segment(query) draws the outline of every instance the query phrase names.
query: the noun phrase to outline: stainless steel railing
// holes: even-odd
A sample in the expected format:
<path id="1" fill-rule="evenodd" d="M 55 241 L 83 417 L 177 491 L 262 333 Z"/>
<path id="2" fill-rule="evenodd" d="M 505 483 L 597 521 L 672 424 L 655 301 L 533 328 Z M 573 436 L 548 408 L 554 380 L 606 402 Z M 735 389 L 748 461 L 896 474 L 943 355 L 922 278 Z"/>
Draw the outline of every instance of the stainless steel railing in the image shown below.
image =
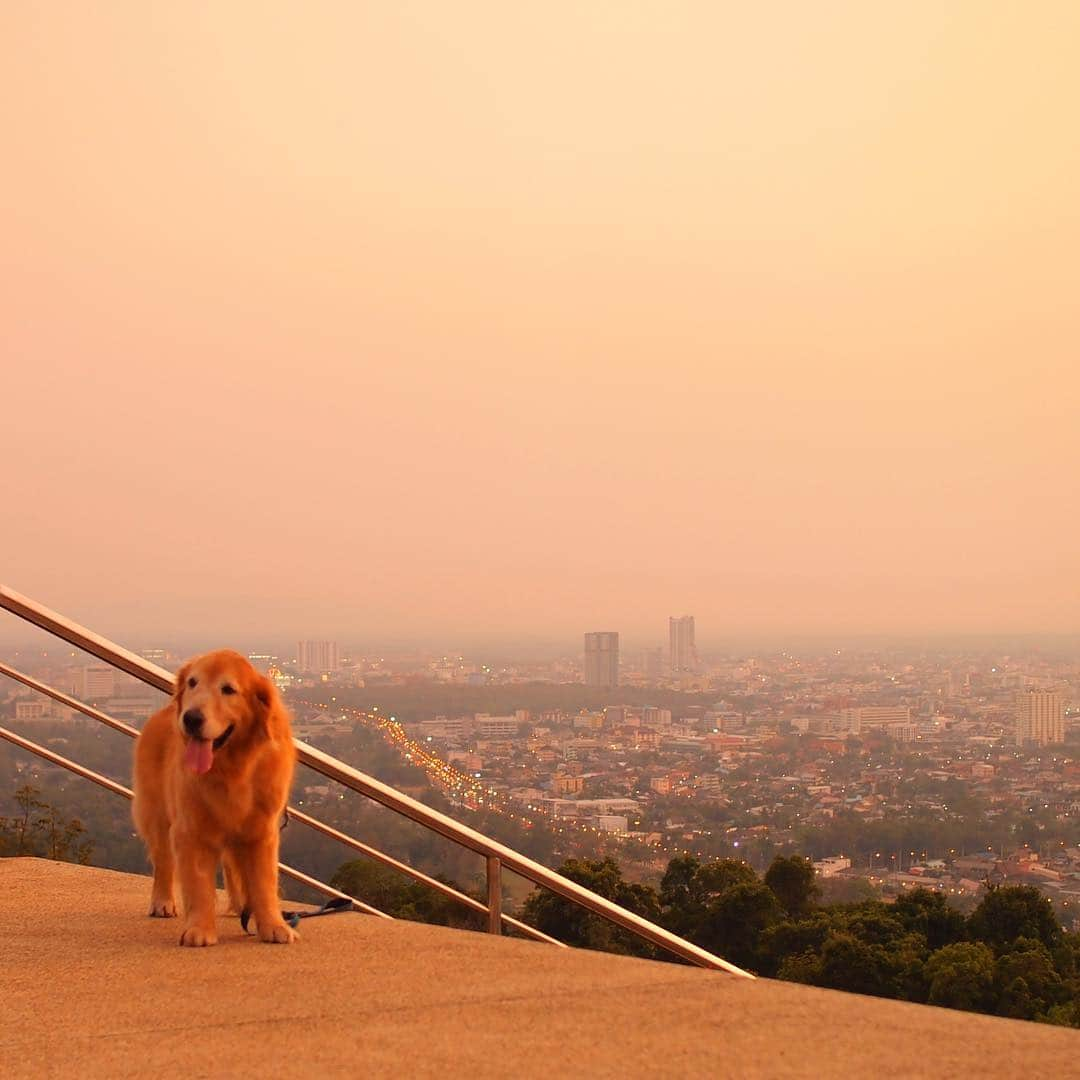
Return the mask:
<path id="1" fill-rule="evenodd" d="M 320 832 L 486 916 L 490 909 L 472 897 L 376 849 L 290 805 L 287 809 L 290 818 Z M 64 705 L 133 738 L 140 734 L 137 729 L 0 661 L 0 673 Z M 128 789 L 77 764 L 41 748 L 0 728 L 0 736 L 119 794 L 131 797 Z M 504 914 L 500 923 L 530 938 L 565 947 L 562 943 L 539 930 Z M 280 864 L 282 872 L 296 880 L 301 880 L 329 896 L 343 897 L 347 895 L 316 879 L 309 878 L 293 868 Z M 355 904 L 365 911 L 389 917 L 353 897 Z"/>
<path id="2" fill-rule="evenodd" d="M 9 730 L 0 725 L 0 737 L 13 744 L 130 800 L 134 797 L 131 789 L 105 776 Z M 327 895 L 349 900 L 358 910 L 392 921 L 392 917 L 356 898 L 347 894 L 284 863 L 278 862 L 279 871 L 289 877 Z"/>
<path id="3" fill-rule="evenodd" d="M 322 775 L 485 857 L 487 872 L 487 906 L 472 902 L 487 912 L 489 932 L 499 933 L 507 917 L 501 913 L 501 875 L 504 867 L 693 964 L 749 978 L 751 974 L 568 879 L 546 867 L 435 810 L 302 741 L 295 740 L 299 761 Z M 0 584 L 0 605 L 14 614 L 167 694 L 174 692 L 173 675 L 11 589 Z M 520 923 L 513 927 L 536 937 L 539 931 Z M 101 719 L 114 727 L 122 722 Z M 360 843 L 350 838 L 345 841 L 355 847 Z M 443 884 L 431 879 L 427 881 L 434 886 Z"/>

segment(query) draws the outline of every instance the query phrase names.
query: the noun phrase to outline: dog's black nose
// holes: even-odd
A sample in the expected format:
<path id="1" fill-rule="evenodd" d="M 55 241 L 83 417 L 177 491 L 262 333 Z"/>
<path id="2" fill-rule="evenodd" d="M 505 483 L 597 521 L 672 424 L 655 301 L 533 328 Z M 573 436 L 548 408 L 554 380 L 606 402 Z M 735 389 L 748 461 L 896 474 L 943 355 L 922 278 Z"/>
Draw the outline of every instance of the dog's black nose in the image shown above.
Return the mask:
<path id="1" fill-rule="evenodd" d="M 182 718 L 184 727 L 189 734 L 194 736 L 200 734 L 204 721 L 204 717 L 200 709 L 190 709 L 185 711 Z"/>

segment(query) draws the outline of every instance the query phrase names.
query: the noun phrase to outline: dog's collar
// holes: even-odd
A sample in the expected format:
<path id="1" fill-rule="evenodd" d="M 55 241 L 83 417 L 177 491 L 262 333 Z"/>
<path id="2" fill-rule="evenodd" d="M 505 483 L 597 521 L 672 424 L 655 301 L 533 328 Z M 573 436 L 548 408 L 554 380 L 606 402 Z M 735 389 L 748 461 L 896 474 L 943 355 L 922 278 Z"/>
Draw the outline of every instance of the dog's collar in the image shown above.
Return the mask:
<path id="1" fill-rule="evenodd" d="M 220 750 L 230 737 L 234 730 L 234 725 L 230 724 L 222 734 L 213 740 L 213 748 L 215 751 Z"/>

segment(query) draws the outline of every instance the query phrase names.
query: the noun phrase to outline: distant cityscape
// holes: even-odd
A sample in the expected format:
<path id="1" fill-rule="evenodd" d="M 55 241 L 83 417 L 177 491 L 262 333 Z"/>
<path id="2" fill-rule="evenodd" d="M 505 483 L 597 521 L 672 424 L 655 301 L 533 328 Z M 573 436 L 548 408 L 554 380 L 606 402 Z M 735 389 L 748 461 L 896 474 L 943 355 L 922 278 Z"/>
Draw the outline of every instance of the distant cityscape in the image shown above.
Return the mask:
<path id="1" fill-rule="evenodd" d="M 377 728 L 402 759 L 417 764 L 461 812 L 501 812 L 526 826 L 542 821 L 566 834 L 597 837 L 648 872 L 681 851 L 705 858 L 736 855 L 762 866 L 775 851 L 800 850 L 813 858 L 821 879 L 861 883 L 886 897 L 921 884 L 959 900 L 974 898 L 995 879 L 1036 884 L 1071 921 L 1080 903 L 1080 662 L 1068 656 L 833 650 L 817 654 L 699 655 L 694 616 L 670 617 L 667 647 L 651 646 L 621 656 L 617 631 L 587 631 L 579 655 L 502 665 L 464 654 L 354 655 L 333 640 L 301 639 L 292 655 L 252 654 L 250 660 L 274 679 L 294 712 L 296 734 L 317 743 L 359 723 Z M 160 705 L 161 696 L 113 669 L 68 655 L 23 654 L 22 665 L 66 691 L 136 725 Z M 13 683 L 0 688 L 0 712 L 20 725 L 74 718 L 68 710 Z M 162 649 L 145 649 L 144 657 L 168 668 L 181 660 Z M 300 797 L 318 801 L 323 789 L 316 783 Z"/>

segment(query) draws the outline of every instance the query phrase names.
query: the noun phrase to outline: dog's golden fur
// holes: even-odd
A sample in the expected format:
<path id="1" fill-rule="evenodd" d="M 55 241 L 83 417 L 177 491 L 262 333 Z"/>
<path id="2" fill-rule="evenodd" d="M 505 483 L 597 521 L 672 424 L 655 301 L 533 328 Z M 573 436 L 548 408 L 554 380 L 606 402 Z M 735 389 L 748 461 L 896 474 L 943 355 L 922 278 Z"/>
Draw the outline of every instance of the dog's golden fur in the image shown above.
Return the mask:
<path id="1" fill-rule="evenodd" d="M 177 916 L 175 881 L 179 880 L 185 922 L 179 944 L 197 946 L 216 944 L 215 879 L 220 863 L 234 914 L 247 907 L 253 915 L 262 942 L 290 943 L 298 936 L 282 919 L 277 891 L 278 833 L 294 770 L 295 755 L 288 715 L 272 683 L 239 654 L 224 649 L 188 660 L 176 675 L 176 691 L 170 704 L 150 718 L 138 739 L 135 750 L 133 819 L 146 844 L 154 869 L 150 915 L 160 917 Z M 195 746 L 183 720 L 201 717 L 202 744 Z M 201 750 L 203 771 L 196 770 Z"/>

